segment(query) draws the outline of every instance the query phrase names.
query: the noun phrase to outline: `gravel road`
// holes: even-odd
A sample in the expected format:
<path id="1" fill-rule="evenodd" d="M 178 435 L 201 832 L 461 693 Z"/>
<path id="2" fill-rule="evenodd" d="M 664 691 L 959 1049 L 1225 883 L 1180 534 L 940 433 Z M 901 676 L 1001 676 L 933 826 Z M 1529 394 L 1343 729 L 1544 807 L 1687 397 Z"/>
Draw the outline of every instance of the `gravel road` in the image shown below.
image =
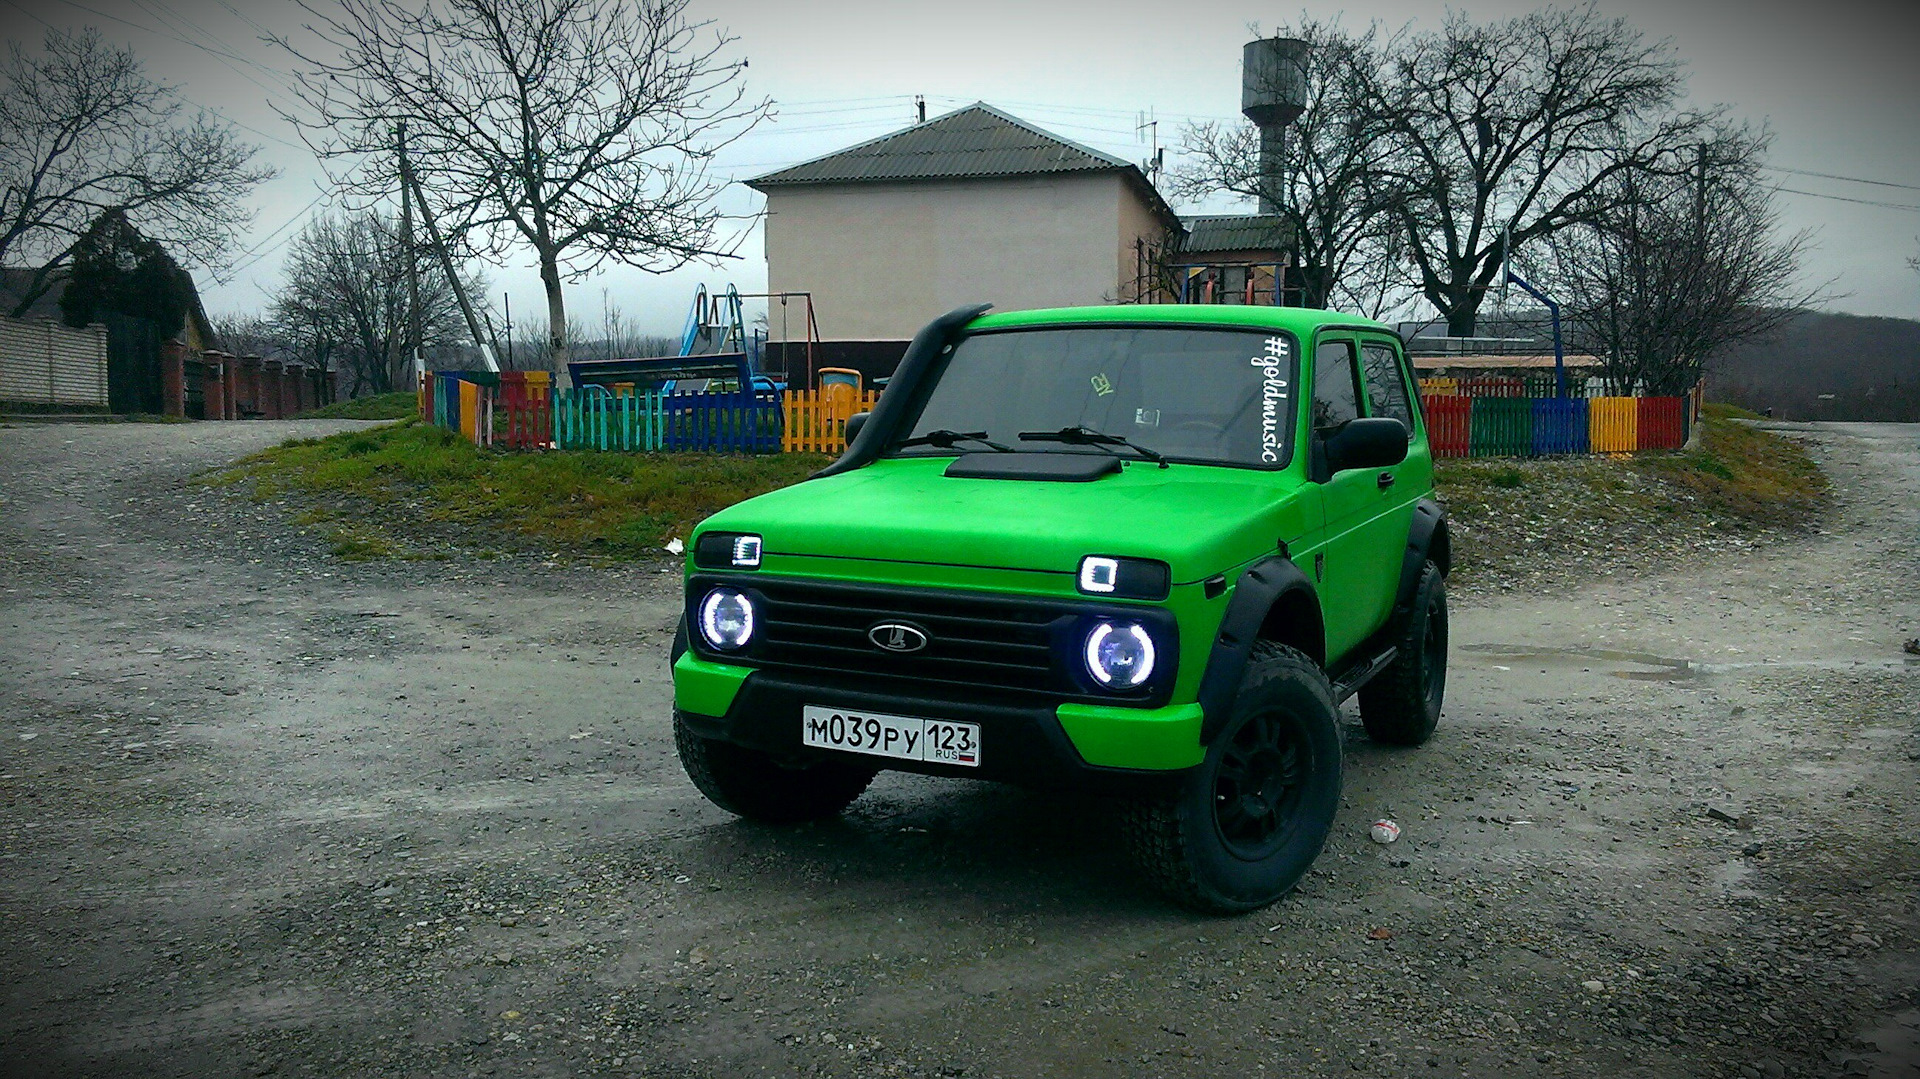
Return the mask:
<path id="1" fill-rule="evenodd" d="M 341 563 L 281 508 L 193 484 L 192 474 L 283 438 L 357 426 L 314 422 L 0 428 L 0 1074 L 8 1076 L 1281 1076 L 1920 1076 L 1920 661 L 1901 650 L 1920 628 L 1920 426 L 1800 426 L 1835 482 L 1839 505 L 1820 531 L 1654 573 L 1622 572 L 1554 594 L 1457 595 L 1449 708 L 1434 742 L 1416 751 L 1376 747 L 1353 725 L 1346 801 L 1327 852 L 1296 895 L 1247 918 L 1200 919 L 1145 894 L 1112 842 L 1111 806 L 976 784 L 884 776 L 842 821 L 787 830 L 740 824 L 700 800 L 672 757 L 666 656 L 678 577 L 664 564 L 601 570 L 518 556 L 492 561 Z M 1405 829 L 1391 847 L 1367 838 L 1377 816 Z"/>

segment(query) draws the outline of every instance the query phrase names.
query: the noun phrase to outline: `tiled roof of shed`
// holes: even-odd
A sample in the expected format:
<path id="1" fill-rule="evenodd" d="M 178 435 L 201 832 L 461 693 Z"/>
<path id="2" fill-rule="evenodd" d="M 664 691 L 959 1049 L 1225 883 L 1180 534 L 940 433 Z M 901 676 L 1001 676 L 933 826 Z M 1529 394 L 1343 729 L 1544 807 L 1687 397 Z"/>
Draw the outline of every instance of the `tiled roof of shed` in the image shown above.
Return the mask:
<path id="1" fill-rule="evenodd" d="M 749 186 L 760 188 L 792 184 L 976 178 L 1134 169 L 1130 162 L 1054 135 L 982 103 L 978 103 L 865 143 L 749 180 Z"/>
<path id="2" fill-rule="evenodd" d="M 1189 234 L 1181 249 L 1187 253 L 1257 250 L 1283 250 L 1289 247 L 1289 231 L 1283 219 L 1272 215 L 1216 215 L 1182 217 L 1182 222 Z"/>

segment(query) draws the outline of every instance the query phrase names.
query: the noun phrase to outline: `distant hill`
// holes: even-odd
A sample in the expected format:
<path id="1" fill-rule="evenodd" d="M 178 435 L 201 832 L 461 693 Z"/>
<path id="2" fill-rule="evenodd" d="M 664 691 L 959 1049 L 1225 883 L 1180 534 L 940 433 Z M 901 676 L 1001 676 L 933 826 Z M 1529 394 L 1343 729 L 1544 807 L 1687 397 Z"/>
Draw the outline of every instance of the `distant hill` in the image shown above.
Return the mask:
<path id="1" fill-rule="evenodd" d="M 1895 318 L 1803 311 L 1768 338 L 1743 343 L 1714 358 L 1708 365 L 1708 397 L 1762 411 L 1772 407 L 1775 418 L 1920 422 L 1920 321 Z"/>

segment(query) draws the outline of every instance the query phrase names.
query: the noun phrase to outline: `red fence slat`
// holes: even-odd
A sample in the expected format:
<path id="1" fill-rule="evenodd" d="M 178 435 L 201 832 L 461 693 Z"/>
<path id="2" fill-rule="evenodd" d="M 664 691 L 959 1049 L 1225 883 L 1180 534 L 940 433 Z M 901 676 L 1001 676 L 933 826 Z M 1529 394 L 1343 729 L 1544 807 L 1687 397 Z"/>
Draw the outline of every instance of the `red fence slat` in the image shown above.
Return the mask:
<path id="1" fill-rule="evenodd" d="M 1685 435 L 1685 399 L 1680 397 L 1652 397 L 1638 399 L 1637 435 L 1639 449 L 1677 450 L 1683 446 Z"/>
<path id="2" fill-rule="evenodd" d="M 1464 457 L 1468 455 L 1471 442 L 1471 421 L 1473 398 L 1466 396 L 1434 396 L 1422 400 L 1432 453 L 1437 457 Z"/>

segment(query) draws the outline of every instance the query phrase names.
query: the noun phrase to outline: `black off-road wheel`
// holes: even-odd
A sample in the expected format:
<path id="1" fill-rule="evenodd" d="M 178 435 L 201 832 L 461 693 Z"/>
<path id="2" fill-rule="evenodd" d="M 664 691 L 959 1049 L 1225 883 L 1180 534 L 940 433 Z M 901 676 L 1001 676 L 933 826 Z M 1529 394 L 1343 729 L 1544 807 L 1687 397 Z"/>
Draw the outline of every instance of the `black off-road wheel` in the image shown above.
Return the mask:
<path id="1" fill-rule="evenodd" d="M 1433 561 L 1424 564 L 1409 610 L 1403 616 L 1395 660 L 1359 691 L 1360 710 L 1365 729 L 1374 741 L 1395 745 L 1416 746 L 1428 741 L 1440 717 L 1445 689 L 1448 641 L 1445 577 Z"/>
<path id="2" fill-rule="evenodd" d="M 1238 913 L 1271 905 L 1295 886 L 1321 851 L 1338 809 L 1342 777 L 1342 749 L 1338 712 L 1326 674 L 1303 653 L 1271 642 L 1257 642 L 1227 722 L 1208 749 L 1205 759 L 1172 795 L 1129 802 L 1125 820 L 1127 837 L 1136 859 L 1152 883 L 1176 902 L 1207 913 Z"/>
<path id="3" fill-rule="evenodd" d="M 675 746 L 684 769 L 697 788 L 714 804 L 739 816 L 768 823 L 797 823 L 836 816 L 862 794 L 878 771 L 874 768 L 850 762 L 824 761 L 799 764 L 783 761 L 769 754 L 694 734 L 676 709 L 674 720 Z"/>

